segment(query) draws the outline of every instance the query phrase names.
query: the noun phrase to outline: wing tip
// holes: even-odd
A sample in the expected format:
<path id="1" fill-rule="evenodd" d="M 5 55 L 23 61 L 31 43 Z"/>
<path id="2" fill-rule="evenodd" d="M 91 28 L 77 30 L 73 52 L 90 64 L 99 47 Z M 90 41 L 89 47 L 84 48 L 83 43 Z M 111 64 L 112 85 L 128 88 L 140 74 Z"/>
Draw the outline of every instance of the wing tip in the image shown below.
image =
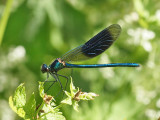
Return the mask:
<path id="1" fill-rule="evenodd" d="M 108 27 L 109 28 L 116 28 L 121 30 L 121 26 L 118 24 L 113 24 Z"/>
<path id="2" fill-rule="evenodd" d="M 118 24 L 113 24 L 106 28 L 106 29 L 111 35 L 113 38 L 113 40 L 116 40 L 119 36 L 121 32 L 121 26 Z"/>

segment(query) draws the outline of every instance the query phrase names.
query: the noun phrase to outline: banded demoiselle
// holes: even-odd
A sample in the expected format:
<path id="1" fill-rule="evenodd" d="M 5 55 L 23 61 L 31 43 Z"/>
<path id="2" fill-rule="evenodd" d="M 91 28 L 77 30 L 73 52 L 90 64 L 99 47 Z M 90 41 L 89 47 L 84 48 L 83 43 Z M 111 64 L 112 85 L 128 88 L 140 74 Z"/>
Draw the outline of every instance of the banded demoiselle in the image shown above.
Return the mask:
<path id="1" fill-rule="evenodd" d="M 42 65 L 41 69 L 42 73 L 46 73 L 46 72 L 51 75 L 56 79 L 54 82 L 59 81 L 61 86 L 61 88 L 63 88 L 61 83 L 59 79 L 58 80 L 58 76 L 61 76 L 67 78 L 66 76 L 61 75 L 57 74 L 58 71 L 64 68 L 93 68 L 112 67 L 139 67 L 139 64 L 135 63 L 119 63 L 101 64 L 88 64 L 90 65 L 82 64 L 70 64 L 70 62 L 80 61 L 85 60 L 96 57 L 102 53 L 111 46 L 121 33 L 121 29 L 120 25 L 116 24 L 113 24 L 103 30 L 96 35 L 87 42 L 84 44 L 79 46 L 74 49 L 71 50 L 64 54 L 61 58 L 57 58 L 52 64 L 48 66 L 45 64 Z"/>

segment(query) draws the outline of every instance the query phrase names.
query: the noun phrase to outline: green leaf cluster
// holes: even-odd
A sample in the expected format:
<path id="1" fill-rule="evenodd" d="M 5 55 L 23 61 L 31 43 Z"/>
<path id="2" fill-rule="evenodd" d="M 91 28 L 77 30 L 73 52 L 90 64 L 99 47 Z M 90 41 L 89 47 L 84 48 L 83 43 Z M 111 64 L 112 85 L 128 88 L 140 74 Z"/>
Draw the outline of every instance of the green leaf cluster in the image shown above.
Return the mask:
<path id="1" fill-rule="evenodd" d="M 93 93 L 82 92 L 78 87 L 77 90 L 73 84 L 72 79 L 71 77 L 70 89 L 70 93 L 66 91 L 65 92 L 66 96 L 67 94 L 67 98 L 62 101 L 61 102 L 61 103 L 68 104 L 73 106 L 74 110 L 78 111 L 78 105 L 79 107 L 78 102 L 81 100 L 92 100 L 97 96 L 99 96 L 97 94 Z"/>
<path id="2" fill-rule="evenodd" d="M 13 111 L 17 113 L 20 117 L 26 120 L 31 120 L 35 119 L 42 120 L 63 120 L 67 119 L 65 118 L 60 110 L 60 108 L 67 104 L 70 105 L 72 105 L 75 110 L 78 111 L 78 102 L 81 100 L 94 100 L 92 99 L 99 95 L 97 95 L 94 93 L 89 93 L 83 92 L 77 88 L 77 90 L 73 84 L 72 80 L 71 78 L 70 88 L 70 92 L 65 91 L 65 94 L 68 96 L 64 100 L 63 99 L 59 105 L 57 105 L 54 103 L 55 99 L 54 100 L 53 96 L 45 94 L 44 91 L 44 82 L 39 82 L 39 94 L 43 101 L 42 102 L 40 105 L 36 106 L 36 103 L 34 93 L 32 95 L 28 101 L 26 101 L 26 95 L 25 88 L 24 84 L 20 84 L 17 88 L 13 96 L 10 96 L 9 100 L 9 104 Z"/>

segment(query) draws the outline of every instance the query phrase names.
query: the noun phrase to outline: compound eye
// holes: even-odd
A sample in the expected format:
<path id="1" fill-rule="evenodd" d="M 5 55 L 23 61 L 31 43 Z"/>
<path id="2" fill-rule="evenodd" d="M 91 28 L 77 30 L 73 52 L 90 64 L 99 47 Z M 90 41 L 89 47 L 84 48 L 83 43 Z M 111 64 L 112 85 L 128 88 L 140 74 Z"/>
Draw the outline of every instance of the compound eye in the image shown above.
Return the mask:
<path id="1" fill-rule="evenodd" d="M 45 64 L 43 64 L 41 68 L 42 73 L 48 72 L 49 70 L 47 65 Z"/>

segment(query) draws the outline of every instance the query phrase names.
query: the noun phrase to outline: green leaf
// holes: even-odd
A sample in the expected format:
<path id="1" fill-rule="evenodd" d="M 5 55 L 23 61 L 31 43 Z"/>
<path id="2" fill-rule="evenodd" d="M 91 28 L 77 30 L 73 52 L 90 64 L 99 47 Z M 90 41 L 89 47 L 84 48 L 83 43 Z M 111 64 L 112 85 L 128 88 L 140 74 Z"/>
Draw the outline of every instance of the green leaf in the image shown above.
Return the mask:
<path id="1" fill-rule="evenodd" d="M 72 105 L 72 101 L 71 97 L 69 97 L 67 98 L 60 102 L 62 103 Z"/>
<path id="2" fill-rule="evenodd" d="M 26 101 L 26 96 L 24 84 L 20 84 L 17 88 L 14 95 L 13 99 L 15 106 L 19 107 L 23 107 L 25 105 Z"/>
<path id="3" fill-rule="evenodd" d="M 70 93 L 66 91 L 65 92 L 66 96 L 67 94 L 67 98 L 62 101 L 61 102 L 61 103 L 66 104 L 73 105 L 73 99 L 75 95 L 78 90 L 77 91 L 74 85 L 73 84 L 72 79 L 71 77 L 70 89 Z M 78 89 L 79 89 L 79 88 L 78 87 Z"/>
<path id="4" fill-rule="evenodd" d="M 26 113 L 23 108 L 24 108 L 26 101 L 26 96 L 24 84 L 20 84 L 17 88 L 15 92 L 13 98 L 11 95 L 9 98 L 9 104 L 13 111 L 17 113 L 20 117 L 25 118 L 25 115 Z"/>
<path id="5" fill-rule="evenodd" d="M 74 111 L 75 109 L 78 113 L 78 108 L 79 104 L 78 106 L 78 101 L 73 101 L 73 105 Z"/>
<path id="6" fill-rule="evenodd" d="M 44 83 L 45 82 L 39 82 L 39 92 L 41 97 L 43 98 L 45 94 L 44 91 L 44 85 L 43 87 Z"/>
<path id="7" fill-rule="evenodd" d="M 71 80 L 70 87 L 71 97 L 73 97 L 75 93 L 76 89 L 74 85 L 73 86 L 72 78 L 71 76 Z"/>
<path id="8" fill-rule="evenodd" d="M 100 96 L 94 93 L 89 92 L 91 93 L 89 93 L 83 92 L 79 95 L 79 99 L 84 100 L 93 100 L 95 97 Z"/>
<path id="9" fill-rule="evenodd" d="M 46 104 L 45 103 L 42 109 L 44 110 L 44 113 L 41 113 L 40 118 L 43 120 L 66 120 L 64 116 L 61 114 L 63 113 L 58 111 L 60 110 L 56 108 L 56 109 L 50 105 Z"/>
<path id="10" fill-rule="evenodd" d="M 71 93 L 70 93 L 66 91 L 64 91 L 67 96 L 70 97 L 72 96 Z"/>
<path id="11" fill-rule="evenodd" d="M 44 82 L 39 82 L 39 93 L 45 103 L 50 104 L 52 100 L 54 100 L 53 96 L 45 94 L 44 91 Z M 53 102 L 52 103 L 53 105 Z"/>
<path id="12" fill-rule="evenodd" d="M 25 115 L 26 120 L 28 118 L 35 118 L 36 116 L 36 105 L 35 96 L 33 92 L 32 95 L 28 101 L 27 102 L 24 108 L 24 109 L 26 113 L 26 117 Z"/>

